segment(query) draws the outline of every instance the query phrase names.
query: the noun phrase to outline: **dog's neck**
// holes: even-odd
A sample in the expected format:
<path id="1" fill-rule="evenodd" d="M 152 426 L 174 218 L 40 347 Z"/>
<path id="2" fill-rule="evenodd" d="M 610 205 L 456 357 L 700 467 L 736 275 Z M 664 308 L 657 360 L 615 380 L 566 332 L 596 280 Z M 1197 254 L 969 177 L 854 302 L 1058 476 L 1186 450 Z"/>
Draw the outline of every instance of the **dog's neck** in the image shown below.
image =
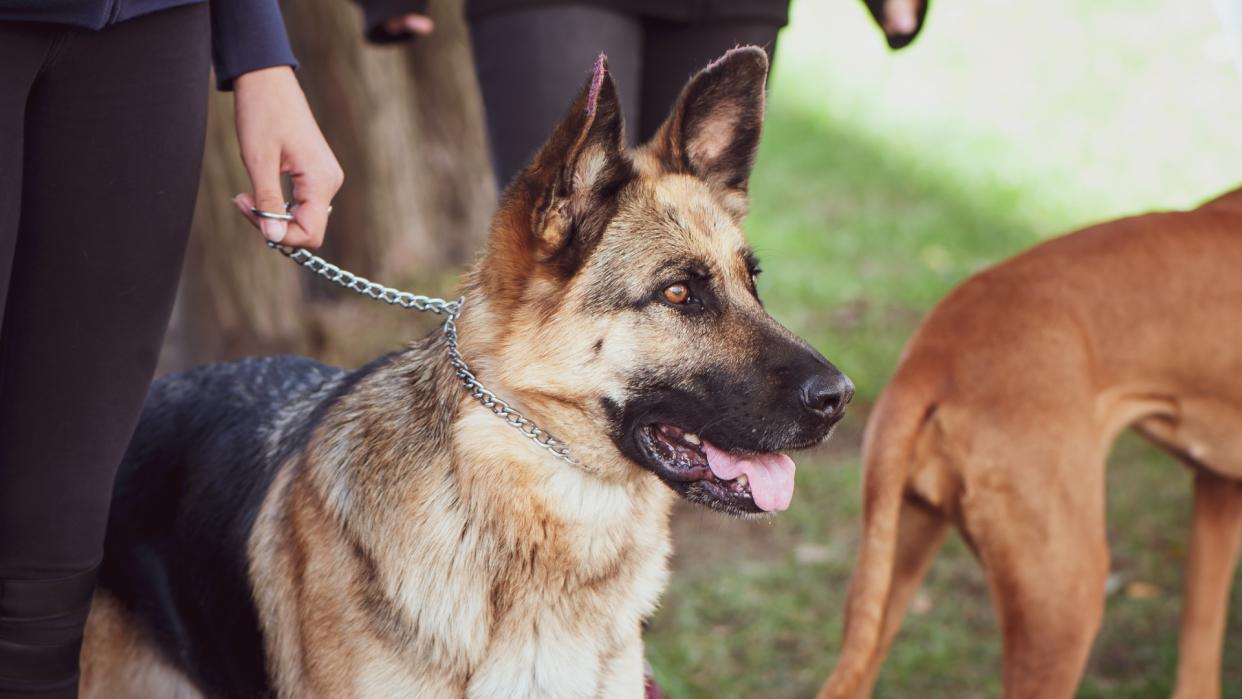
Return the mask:
<path id="1" fill-rule="evenodd" d="M 589 465 L 568 464 L 537 445 L 466 393 L 448 361 L 444 339 L 434 333 L 361 380 L 343 403 L 332 410 L 311 448 L 322 453 L 312 460 L 322 497 L 344 523 L 386 532 L 398 550 L 414 551 L 426 543 L 402 540 L 412 518 L 435 517 L 463 531 L 467 529 L 487 537 L 503 552 L 535 556 L 535 551 L 568 559 L 585 580 L 614 567 L 634 544 L 634 531 L 642 531 L 642 548 L 662 558 L 668 554 L 668 519 L 674 495 L 652 475 L 628 463 L 627 478 L 600 478 Z M 467 323 L 462 329 L 463 353 L 470 362 L 468 335 L 478 338 L 483 329 Z M 488 386 L 506 398 L 503 384 Z M 486 381 L 489 373 L 484 362 L 478 374 Z"/>
<path id="2" fill-rule="evenodd" d="M 582 551 L 565 551 L 585 565 L 607 564 L 607 555 L 597 561 L 590 560 L 600 553 L 616 548 L 618 536 L 633 525 L 666 520 L 673 498 L 671 491 L 650 474 L 633 467 L 633 477 L 621 479 L 600 477 L 588 466 L 567 463 L 535 444 L 476 404 L 467 401 L 460 406 L 460 414 L 454 426 L 454 469 L 464 500 L 476 503 L 478 518 L 523 516 L 527 512 L 536 512 L 576 531 L 581 538 Z"/>
<path id="3" fill-rule="evenodd" d="M 670 491 L 649 473 L 621 483 L 603 480 L 540 449 L 465 393 L 446 357 L 444 338 L 436 333 L 370 371 L 355 375 L 350 388 L 325 414 L 297 468 L 305 468 L 314 496 L 338 526 L 337 555 L 363 560 L 373 577 L 362 614 L 381 614 L 397 643 L 396 657 L 417 656 L 447 672 L 470 667 L 471 672 L 452 681 L 509 687 L 530 675 L 532 643 L 542 658 L 583 657 L 582 667 L 568 668 L 548 681 L 574 683 L 620 652 L 633 661 L 627 672 L 641 678 L 640 622 L 652 614 L 668 579 Z"/>
<path id="4" fill-rule="evenodd" d="M 490 301 L 486 291 L 476 285 L 468 285 L 462 315 L 458 322 L 458 331 L 462 354 L 474 373 L 486 387 L 569 448 L 570 456 L 579 463 L 578 468 L 605 480 L 621 483 L 640 477 L 650 480 L 649 474 L 642 472 L 623 455 L 611 437 L 601 426 L 605 421 L 601 415 L 602 408 L 597 399 L 583 397 L 578 385 L 563 382 L 560 389 L 550 388 L 524 371 L 527 355 L 505 337 L 505 328 L 514 309 Z"/>

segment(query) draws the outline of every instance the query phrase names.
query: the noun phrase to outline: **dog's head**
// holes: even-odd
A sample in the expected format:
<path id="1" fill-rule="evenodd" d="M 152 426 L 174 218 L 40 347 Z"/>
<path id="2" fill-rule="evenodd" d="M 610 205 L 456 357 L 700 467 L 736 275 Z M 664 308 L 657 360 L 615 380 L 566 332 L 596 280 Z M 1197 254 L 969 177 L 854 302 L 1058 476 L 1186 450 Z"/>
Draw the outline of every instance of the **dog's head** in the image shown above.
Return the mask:
<path id="1" fill-rule="evenodd" d="M 912 43 L 922 28 L 930 0 L 864 0 L 865 4 L 876 22 L 884 32 L 889 46 L 893 49 L 900 49 Z"/>
<path id="2" fill-rule="evenodd" d="M 747 207 L 747 183 L 760 135 L 768 61 L 761 48 L 737 48 L 693 77 L 653 140 L 632 152 L 626 151 L 618 95 L 603 58 L 547 143 L 508 188 L 494 223 L 488 250 L 472 273 L 463 322 L 479 310 L 463 336 L 485 382 L 493 380 L 534 414 L 538 424 L 569 443 L 583 467 L 612 478 L 648 477 L 635 465 L 656 475 L 684 497 L 725 512 L 748 513 L 785 509 L 793 491 L 793 462 L 778 452 L 821 443 L 842 415 L 854 389 L 847 378 L 810 346 L 767 315 L 756 291 L 758 264 L 739 227 Z"/>

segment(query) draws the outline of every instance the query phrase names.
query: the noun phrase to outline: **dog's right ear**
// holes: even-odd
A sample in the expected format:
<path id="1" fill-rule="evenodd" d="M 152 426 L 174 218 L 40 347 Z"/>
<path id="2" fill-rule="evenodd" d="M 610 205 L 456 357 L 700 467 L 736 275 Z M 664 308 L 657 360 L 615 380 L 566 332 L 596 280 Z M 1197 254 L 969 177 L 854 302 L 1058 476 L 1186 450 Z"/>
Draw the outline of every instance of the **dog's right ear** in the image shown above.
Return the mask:
<path id="1" fill-rule="evenodd" d="M 607 69 L 607 58 L 602 53 L 595 63 L 592 75 L 562 118 L 555 131 L 527 167 L 515 180 L 502 207 L 519 214 L 517 218 L 510 217 L 511 224 L 524 239 L 515 242 L 526 247 L 535 262 L 549 264 L 559 277 L 570 277 L 599 241 L 615 210 L 615 195 L 634 175 L 632 164 L 624 150 L 624 126 L 616 87 Z"/>

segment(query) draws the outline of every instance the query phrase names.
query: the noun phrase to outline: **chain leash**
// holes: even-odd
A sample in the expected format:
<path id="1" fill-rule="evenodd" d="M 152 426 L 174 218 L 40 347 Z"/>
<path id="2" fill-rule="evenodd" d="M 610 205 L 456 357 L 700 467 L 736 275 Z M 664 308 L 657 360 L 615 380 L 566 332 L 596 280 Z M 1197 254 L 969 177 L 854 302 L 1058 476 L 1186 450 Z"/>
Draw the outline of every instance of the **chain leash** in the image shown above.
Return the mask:
<path id="1" fill-rule="evenodd" d="M 465 299 L 461 297 L 452 301 L 415 294 L 388 287 L 347 271 L 303 249 L 296 249 L 268 241 L 267 245 L 305 268 L 331 282 L 366 297 L 406 309 L 443 315 L 445 319 L 441 327 L 446 339 L 450 363 L 466 391 L 489 411 L 539 446 L 570 464 L 579 464 L 570 454 L 567 445 L 540 428 L 532 421 L 484 386 L 473 373 L 460 353 L 456 321 L 460 315 Z"/>

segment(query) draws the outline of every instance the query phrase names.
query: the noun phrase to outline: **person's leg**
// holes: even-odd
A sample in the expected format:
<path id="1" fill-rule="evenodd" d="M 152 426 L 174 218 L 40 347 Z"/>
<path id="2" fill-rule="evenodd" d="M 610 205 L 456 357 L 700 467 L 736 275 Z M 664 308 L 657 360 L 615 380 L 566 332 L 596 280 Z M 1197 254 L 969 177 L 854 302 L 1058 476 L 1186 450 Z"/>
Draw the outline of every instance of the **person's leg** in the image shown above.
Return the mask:
<path id="1" fill-rule="evenodd" d="M 24 126 L 27 97 L 57 34 L 46 26 L 26 23 L 0 23 L 0 326 L 3 322 L 4 310 L 18 229 L 21 197 Z"/>
<path id="2" fill-rule="evenodd" d="M 24 126 L 27 101 L 31 88 L 59 34 L 56 28 L 26 23 L 0 23 L 0 327 L 2 327 L 18 233 L 22 189 Z M 11 647 L 6 632 L 9 618 L 17 615 L 11 593 L 0 581 L 0 694 L 4 693 L 5 679 L 12 664 L 27 662 L 21 649 Z M 5 397 L 0 393 L 0 405 Z"/>
<path id="3" fill-rule="evenodd" d="M 740 45 L 756 45 L 765 49 L 771 59 L 774 53 L 779 25 L 749 21 L 734 21 L 703 24 L 687 24 L 650 20 L 644 24 L 645 36 L 642 64 L 641 118 L 639 122 L 631 122 L 631 126 L 637 131 L 639 143 L 648 140 L 664 121 L 677 97 L 689 78 L 730 49 Z"/>
<path id="4" fill-rule="evenodd" d="M 207 8 L 201 4 L 153 13 L 97 32 L 64 29 L 30 90 L 25 114 L 20 219 L 0 343 L 0 696 L 75 697 L 78 650 L 102 547 L 115 472 L 135 426 L 151 378 L 173 300 L 197 190 L 204 135 L 210 47 Z"/>
<path id="5" fill-rule="evenodd" d="M 617 83 L 621 105 L 631 124 L 639 117 L 642 33 L 640 20 L 603 8 L 567 4 L 511 11 L 475 19 L 470 27 L 476 70 L 485 106 L 493 165 L 499 187 L 504 187 L 543 144 L 591 73 L 594 60 L 602 52 L 608 55 L 609 69 Z"/>

